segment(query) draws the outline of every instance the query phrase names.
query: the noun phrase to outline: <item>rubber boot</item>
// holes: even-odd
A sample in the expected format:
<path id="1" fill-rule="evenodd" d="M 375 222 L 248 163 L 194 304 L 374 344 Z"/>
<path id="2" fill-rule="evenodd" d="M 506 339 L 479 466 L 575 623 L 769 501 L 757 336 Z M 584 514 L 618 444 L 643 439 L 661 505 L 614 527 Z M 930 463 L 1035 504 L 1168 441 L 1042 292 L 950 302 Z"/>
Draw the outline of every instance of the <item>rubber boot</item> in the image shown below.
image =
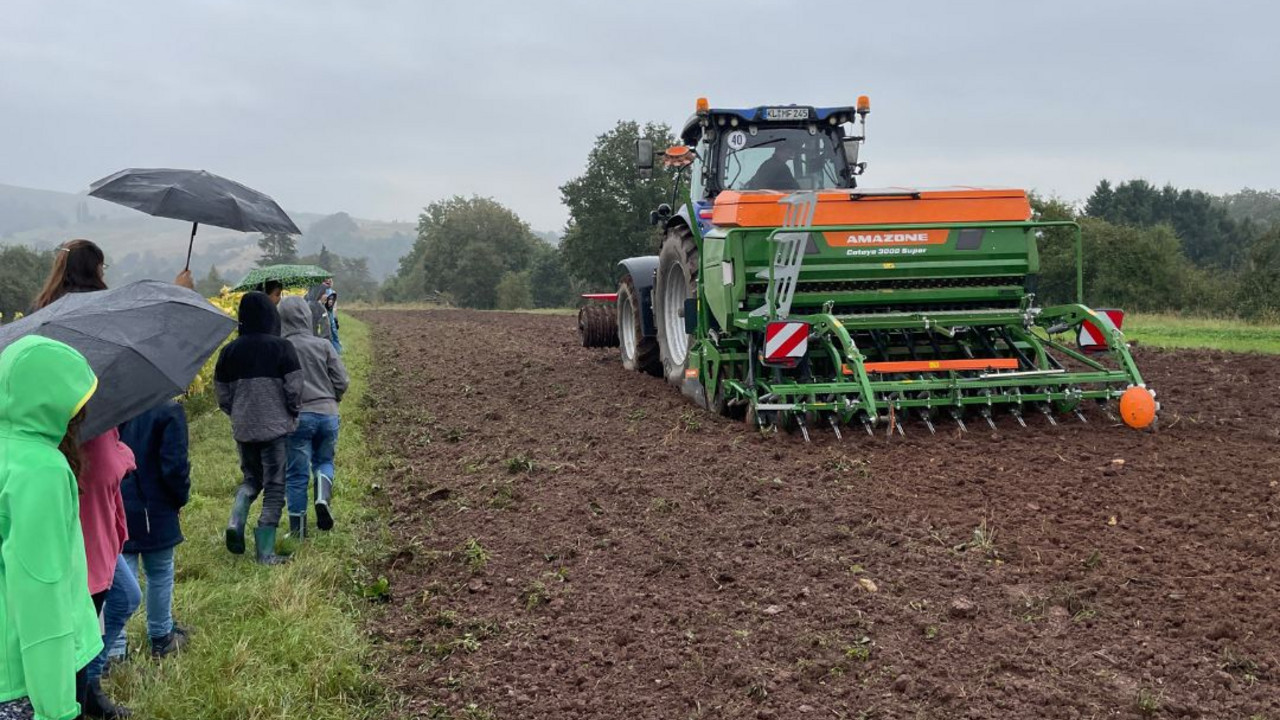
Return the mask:
<path id="1" fill-rule="evenodd" d="M 254 532 L 257 562 L 266 565 L 279 565 L 288 562 L 288 558 L 275 554 L 275 543 L 277 532 L 277 528 L 273 526 L 258 526 Z"/>
<path id="2" fill-rule="evenodd" d="M 227 549 L 234 554 L 244 554 L 246 548 L 245 535 L 245 529 L 250 503 L 249 493 L 244 489 L 240 487 L 234 500 L 229 522 L 227 527 L 225 540 Z"/>
<path id="3" fill-rule="evenodd" d="M 307 525 L 307 514 L 289 514 L 290 537 L 300 541 L 306 539 Z"/>
<path id="4" fill-rule="evenodd" d="M 181 650 L 188 643 L 188 634 L 175 624 L 170 633 L 162 638 L 150 637 L 151 654 L 153 658 L 162 658 Z"/>
<path id="5" fill-rule="evenodd" d="M 83 711 L 85 717 L 113 719 L 131 717 L 131 711 L 124 707 L 115 705 L 106 695 L 102 688 L 100 678 L 88 681 L 86 696 Z"/>
<path id="6" fill-rule="evenodd" d="M 317 526 L 322 530 L 327 531 L 333 528 L 334 522 L 330 507 L 333 482 L 331 478 L 318 473 L 316 480 L 315 505 L 317 520 Z"/>

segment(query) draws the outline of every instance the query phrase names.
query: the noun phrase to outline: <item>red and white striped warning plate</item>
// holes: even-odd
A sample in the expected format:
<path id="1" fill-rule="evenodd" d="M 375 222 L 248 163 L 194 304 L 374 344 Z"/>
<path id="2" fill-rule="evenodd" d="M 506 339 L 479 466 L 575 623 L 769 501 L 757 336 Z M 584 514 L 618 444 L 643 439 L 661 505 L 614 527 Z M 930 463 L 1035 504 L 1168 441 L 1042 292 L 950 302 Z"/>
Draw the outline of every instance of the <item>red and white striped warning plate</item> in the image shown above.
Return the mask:
<path id="1" fill-rule="evenodd" d="M 809 324 L 804 322 L 783 321 L 769 323 L 766 327 L 765 362 L 780 362 L 802 358 L 807 352 L 807 344 L 809 333 Z"/>
<path id="2" fill-rule="evenodd" d="M 1107 342 L 1105 334 L 1099 326 L 1087 320 L 1081 324 L 1077 340 L 1079 347 L 1086 352 L 1101 352 L 1107 350 Z M 1117 309 L 1098 309 L 1098 313 L 1104 313 L 1118 329 L 1123 327 L 1124 311 Z"/>

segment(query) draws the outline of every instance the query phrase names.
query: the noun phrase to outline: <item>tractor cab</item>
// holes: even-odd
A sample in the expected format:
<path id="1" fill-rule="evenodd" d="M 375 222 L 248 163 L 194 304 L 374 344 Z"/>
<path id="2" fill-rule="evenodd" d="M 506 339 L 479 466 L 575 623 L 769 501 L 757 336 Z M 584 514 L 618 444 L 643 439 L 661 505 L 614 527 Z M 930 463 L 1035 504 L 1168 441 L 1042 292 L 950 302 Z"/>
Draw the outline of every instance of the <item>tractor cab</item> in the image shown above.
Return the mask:
<path id="1" fill-rule="evenodd" d="M 855 107 L 769 106 L 711 109 L 704 97 L 697 101 L 697 112 L 685 123 L 680 136 L 684 145 L 669 149 L 663 156 L 665 165 L 689 165 L 690 201 L 712 201 L 723 190 L 768 190 L 791 191 L 818 190 L 856 187 L 856 178 L 866 166 L 858 161 L 858 149 L 865 136 L 865 119 L 869 111 L 869 100 L 863 95 Z M 653 149 L 642 140 L 638 155 L 642 170 L 652 166 Z"/>

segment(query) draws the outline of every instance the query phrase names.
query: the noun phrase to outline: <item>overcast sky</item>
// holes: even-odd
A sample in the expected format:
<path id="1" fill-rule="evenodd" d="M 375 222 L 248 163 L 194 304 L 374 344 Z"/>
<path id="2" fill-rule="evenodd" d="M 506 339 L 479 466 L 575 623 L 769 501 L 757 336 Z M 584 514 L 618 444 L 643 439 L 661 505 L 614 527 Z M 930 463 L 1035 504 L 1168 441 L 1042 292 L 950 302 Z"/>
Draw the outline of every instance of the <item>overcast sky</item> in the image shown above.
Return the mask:
<path id="1" fill-rule="evenodd" d="M 859 93 L 871 95 L 866 185 L 1016 185 L 1077 200 L 1086 197 L 1099 178 L 1141 178 L 1218 192 L 1280 185 L 1280 6 L 1271 2 L 954 2 L 628 2 L 227 0 L 99 1 L 5 0 L 0 5 L 0 183 L 79 192 L 92 181 L 124 167 L 202 167 L 263 190 L 291 209 L 411 221 L 425 204 L 457 193 L 489 195 L 513 208 L 536 229 L 561 229 L 567 217 L 557 187 L 580 172 L 593 139 L 621 118 L 682 123 L 701 94 L 715 105 L 852 104 Z"/>

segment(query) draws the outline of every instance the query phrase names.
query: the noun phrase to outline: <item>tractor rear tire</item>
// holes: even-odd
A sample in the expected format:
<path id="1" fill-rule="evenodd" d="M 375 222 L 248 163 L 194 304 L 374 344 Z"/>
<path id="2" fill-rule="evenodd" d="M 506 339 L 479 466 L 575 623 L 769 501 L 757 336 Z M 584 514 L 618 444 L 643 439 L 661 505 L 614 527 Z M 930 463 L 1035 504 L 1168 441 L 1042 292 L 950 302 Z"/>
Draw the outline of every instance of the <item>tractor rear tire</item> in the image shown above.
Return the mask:
<path id="1" fill-rule="evenodd" d="M 689 351 L 694 337 L 687 333 L 684 315 L 685 300 L 695 297 L 699 264 L 698 248 L 689 229 L 681 224 L 668 229 L 659 257 L 658 273 L 654 289 L 654 314 L 663 373 L 669 383 L 679 388 L 683 386 Z"/>
<path id="2" fill-rule="evenodd" d="M 622 364 L 626 370 L 644 372 L 656 377 L 661 375 L 662 367 L 657 339 L 654 335 L 645 337 L 643 329 L 643 306 L 640 295 L 635 286 L 632 277 L 628 274 L 622 278 L 618 288 L 616 305 L 618 337 L 621 351 Z"/>

